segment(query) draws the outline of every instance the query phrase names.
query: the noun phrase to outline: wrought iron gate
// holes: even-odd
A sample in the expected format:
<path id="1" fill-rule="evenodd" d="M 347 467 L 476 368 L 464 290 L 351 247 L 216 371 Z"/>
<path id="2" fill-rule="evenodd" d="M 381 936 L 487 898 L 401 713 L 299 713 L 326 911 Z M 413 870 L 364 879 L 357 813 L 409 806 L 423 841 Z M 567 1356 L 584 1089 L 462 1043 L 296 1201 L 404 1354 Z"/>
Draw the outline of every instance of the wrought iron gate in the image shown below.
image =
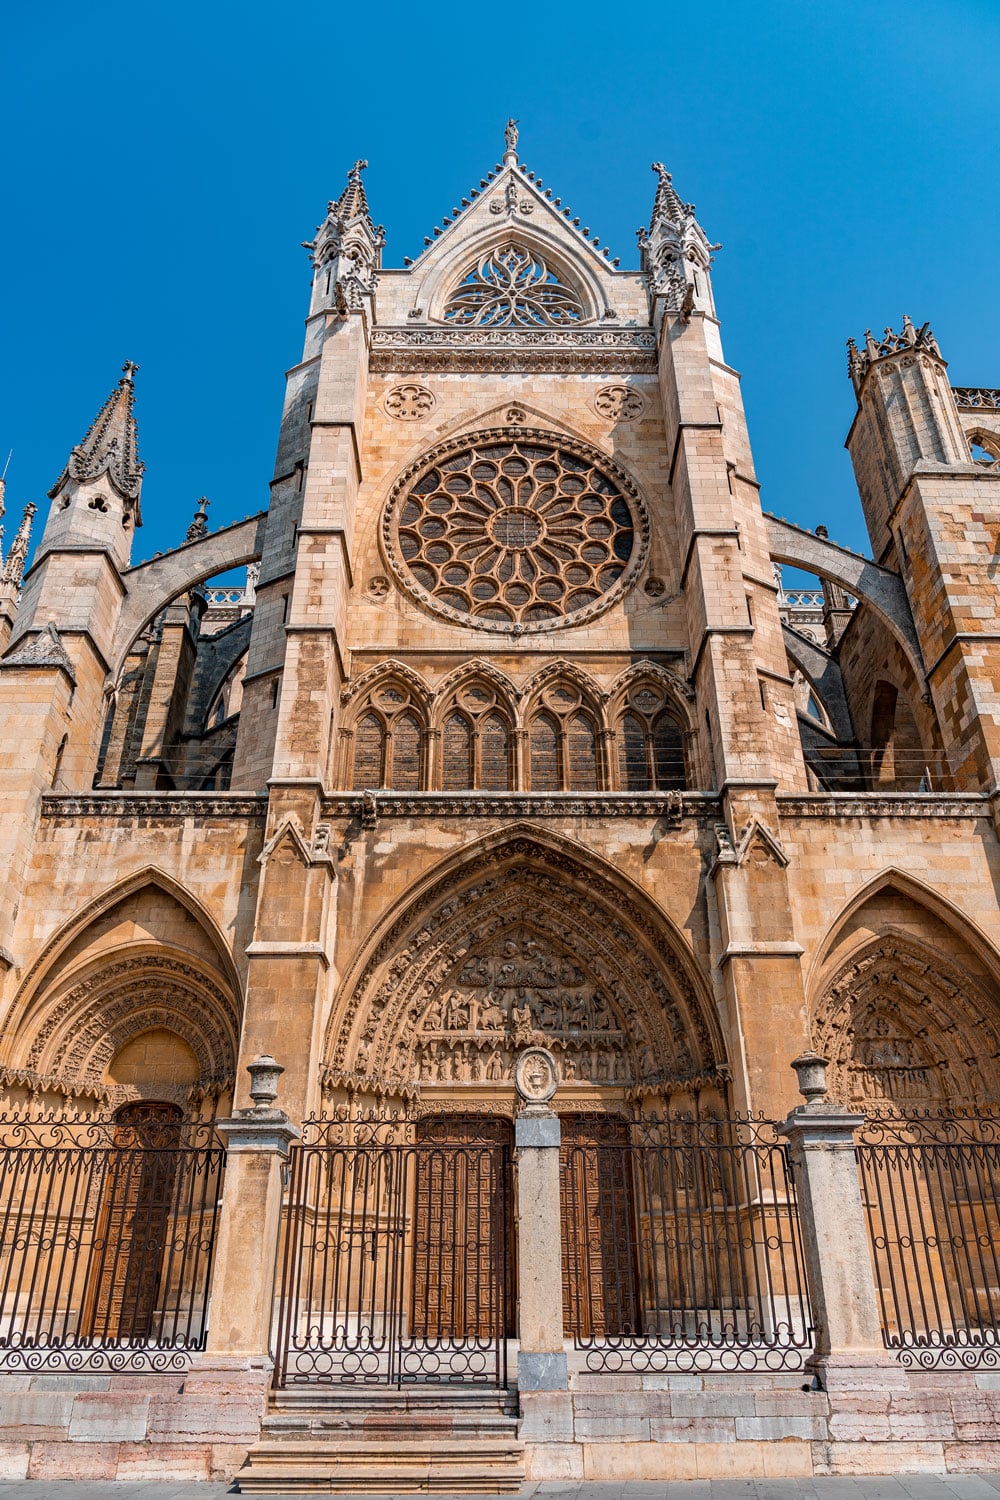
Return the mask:
<path id="1" fill-rule="evenodd" d="M 509 1203 L 510 1150 L 497 1142 L 333 1143 L 323 1122 L 312 1123 L 292 1151 L 274 1381 L 280 1387 L 307 1383 L 389 1385 L 425 1383 L 501 1388 L 507 1385 L 507 1267 L 510 1244 Z"/>

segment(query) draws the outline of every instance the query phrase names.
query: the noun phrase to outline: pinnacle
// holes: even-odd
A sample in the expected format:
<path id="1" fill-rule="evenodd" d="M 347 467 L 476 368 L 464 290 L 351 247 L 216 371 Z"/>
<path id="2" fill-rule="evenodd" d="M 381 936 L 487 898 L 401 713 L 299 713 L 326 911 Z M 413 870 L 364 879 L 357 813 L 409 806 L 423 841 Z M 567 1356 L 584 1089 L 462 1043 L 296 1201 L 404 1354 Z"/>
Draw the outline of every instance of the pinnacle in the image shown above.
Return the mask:
<path id="1" fill-rule="evenodd" d="M 125 499 L 136 502 L 140 493 L 144 464 L 138 459 L 136 423 L 133 410 L 134 392 L 134 376 L 139 368 L 133 361 L 125 361 L 122 377 L 101 408 L 81 442 L 72 449 L 65 469 L 48 494 L 53 499 L 68 477 L 78 481 L 94 479 L 105 473 Z"/>
<path id="2" fill-rule="evenodd" d="M 358 159 L 349 171 L 347 184 L 339 199 L 331 207 L 344 224 L 355 218 L 371 218 L 368 202 L 361 174 L 369 166 L 366 159 Z"/>

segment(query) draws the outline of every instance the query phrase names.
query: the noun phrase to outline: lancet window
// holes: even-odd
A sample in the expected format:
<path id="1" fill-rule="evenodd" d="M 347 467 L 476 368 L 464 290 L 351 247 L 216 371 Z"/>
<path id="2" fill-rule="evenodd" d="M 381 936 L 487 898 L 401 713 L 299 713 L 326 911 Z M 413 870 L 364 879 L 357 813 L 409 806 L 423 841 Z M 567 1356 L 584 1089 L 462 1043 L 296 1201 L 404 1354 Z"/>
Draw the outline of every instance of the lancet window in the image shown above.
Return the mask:
<path id="1" fill-rule="evenodd" d="M 572 325 L 584 318 L 584 309 L 577 295 L 563 284 L 540 256 L 517 242 L 509 242 L 484 254 L 462 281 L 447 303 L 444 314 L 446 320 L 458 326 L 493 327 L 507 326 L 554 327 Z"/>
<path id="2" fill-rule="evenodd" d="M 444 791 L 468 790 L 507 791 L 512 787 L 512 737 L 509 720 L 498 703 L 496 692 L 486 683 L 475 682 L 461 687 L 445 717 L 441 737 L 441 784 Z"/>
<path id="3" fill-rule="evenodd" d="M 423 726 L 409 694 L 404 688 L 393 683 L 380 687 L 373 693 L 371 703 L 355 723 L 352 784 L 355 790 L 386 788 L 407 792 L 421 790 L 423 783 L 424 738 Z"/>
<path id="4" fill-rule="evenodd" d="M 536 792 L 576 791 L 597 791 L 601 783 L 596 722 L 574 684 L 561 682 L 543 691 L 539 705 L 529 721 L 529 768 L 530 790 Z"/>
<path id="5" fill-rule="evenodd" d="M 619 784 L 623 791 L 653 791 L 685 789 L 686 781 L 682 728 L 666 703 L 666 695 L 657 684 L 643 683 L 632 690 L 617 728 L 617 745 Z"/>

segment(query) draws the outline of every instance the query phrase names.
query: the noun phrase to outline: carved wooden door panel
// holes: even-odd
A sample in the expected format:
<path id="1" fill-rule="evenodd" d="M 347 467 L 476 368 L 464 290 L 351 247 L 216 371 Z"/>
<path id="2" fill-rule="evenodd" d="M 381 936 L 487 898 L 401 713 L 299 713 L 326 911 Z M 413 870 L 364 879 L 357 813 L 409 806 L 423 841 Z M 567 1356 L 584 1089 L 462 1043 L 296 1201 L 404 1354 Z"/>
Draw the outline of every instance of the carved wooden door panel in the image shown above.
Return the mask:
<path id="1" fill-rule="evenodd" d="M 116 1116 L 113 1145 L 107 1154 L 80 1330 L 83 1336 L 96 1341 L 141 1341 L 150 1335 L 173 1202 L 178 1158 L 163 1127 L 182 1118 L 182 1111 L 174 1105 L 129 1105 Z"/>
<path id="2" fill-rule="evenodd" d="M 413 1270 L 410 1328 L 413 1337 L 428 1340 L 493 1340 L 511 1334 L 514 1289 L 512 1257 L 513 1235 L 509 1157 L 512 1132 L 509 1120 L 455 1116 L 424 1121 L 417 1127 L 417 1149 L 412 1154 L 414 1175 Z"/>
<path id="3" fill-rule="evenodd" d="M 566 1333 L 590 1339 L 639 1332 L 635 1195 L 631 1154 L 627 1121 L 611 1117 L 562 1116 L 561 1197 L 564 1322 Z"/>

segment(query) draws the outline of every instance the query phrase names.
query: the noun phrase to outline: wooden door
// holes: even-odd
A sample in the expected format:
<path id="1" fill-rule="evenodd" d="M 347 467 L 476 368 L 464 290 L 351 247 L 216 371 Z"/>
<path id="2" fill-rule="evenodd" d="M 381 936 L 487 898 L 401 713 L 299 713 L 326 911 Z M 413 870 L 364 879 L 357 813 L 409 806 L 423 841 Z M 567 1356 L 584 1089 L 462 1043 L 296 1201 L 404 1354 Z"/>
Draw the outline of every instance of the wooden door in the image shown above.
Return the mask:
<path id="1" fill-rule="evenodd" d="M 627 1121 L 613 1117 L 561 1116 L 561 1199 L 564 1326 L 566 1334 L 589 1339 L 641 1333 L 638 1305 L 636 1217 L 632 1162 Z"/>
<path id="2" fill-rule="evenodd" d="M 509 1162 L 513 1128 L 508 1120 L 458 1116 L 429 1119 L 417 1125 L 417 1148 L 412 1153 L 414 1179 L 413 1270 L 410 1326 L 412 1337 L 428 1340 L 495 1340 L 512 1334 L 514 1301 L 513 1224 Z"/>
<path id="3" fill-rule="evenodd" d="M 96 1342 L 141 1342 L 150 1338 L 173 1203 L 178 1158 L 166 1127 L 183 1117 L 179 1107 L 168 1104 L 137 1104 L 125 1107 L 116 1114 L 112 1148 L 108 1149 L 98 1209 L 80 1329 L 81 1336 Z"/>

